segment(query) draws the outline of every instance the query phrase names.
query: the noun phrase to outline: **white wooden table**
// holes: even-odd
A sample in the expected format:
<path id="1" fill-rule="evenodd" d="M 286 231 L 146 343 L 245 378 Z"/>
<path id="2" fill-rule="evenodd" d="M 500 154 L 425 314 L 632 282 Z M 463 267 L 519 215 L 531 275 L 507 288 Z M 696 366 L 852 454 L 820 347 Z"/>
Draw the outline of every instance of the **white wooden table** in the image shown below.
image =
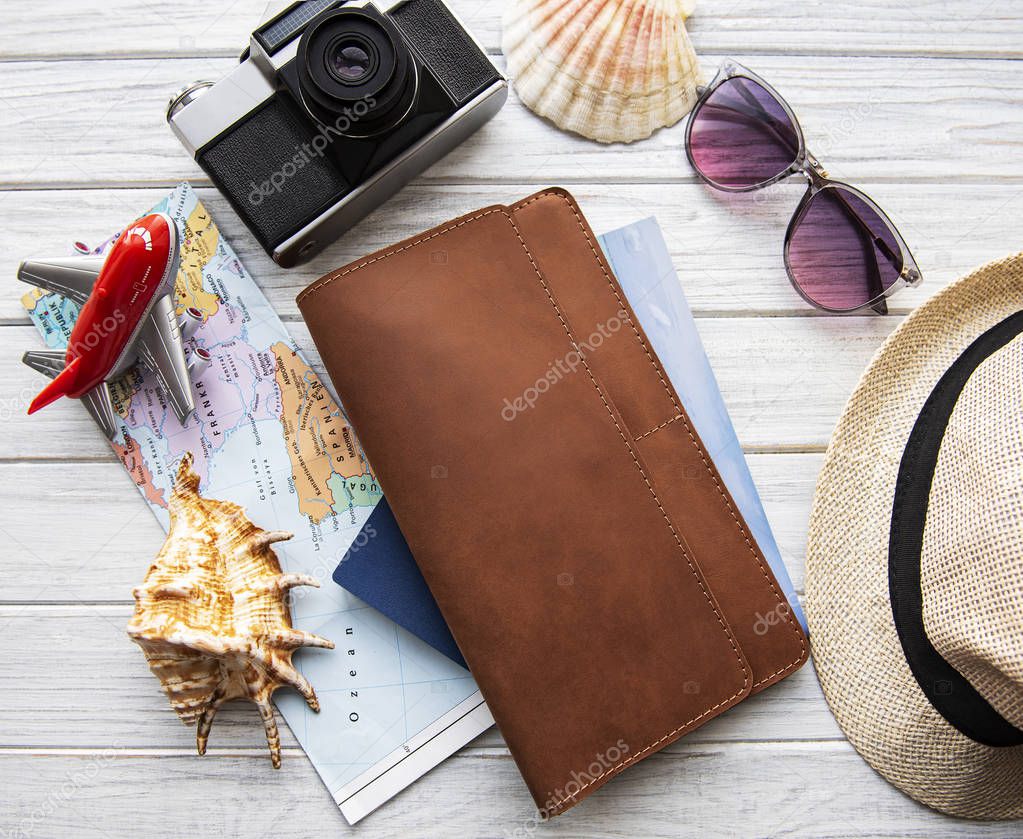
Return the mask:
<path id="1" fill-rule="evenodd" d="M 839 0 L 701 0 L 690 30 L 709 76 L 721 57 L 731 54 L 772 81 L 800 114 L 810 144 L 834 175 L 864 187 L 894 215 L 926 274 L 924 287 L 894 297 L 892 317 L 817 317 L 790 288 L 781 262 L 782 239 L 801 186 L 780 186 L 756 200 L 712 193 L 697 182 L 683 156 L 681 125 L 634 146 L 602 147 L 558 133 L 512 99 L 497 120 L 307 267 L 289 273 L 276 269 L 169 131 L 163 116 L 166 99 L 182 82 L 224 74 L 267 11 L 266 1 L 130 0 L 5 2 L 0 17 L 0 428 L 0 556 L 0 836 L 67 837 L 176 836 L 528 836 L 534 809 L 499 734 L 492 730 L 351 831 L 286 728 L 283 769 L 271 769 L 258 717 L 242 704 L 219 715 L 206 758 L 194 754 L 194 732 L 177 722 L 139 650 L 124 636 L 132 592 L 162 541 L 161 531 L 80 405 L 60 404 L 30 419 L 23 412 L 41 381 L 18 360 L 40 341 L 19 307 L 15 265 L 31 253 L 64 252 L 70 239 L 96 243 L 184 178 L 195 184 L 225 233 L 304 347 L 312 351 L 293 299 L 308 282 L 341 263 L 483 204 L 510 201 L 551 183 L 570 187 L 598 230 L 656 214 L 665 233 L 796 586 L 803 588 L 805 531 L 814 483 L 831 429 L 866 362 L 902 316 L 967 269 L 1023 246 L 1023 2 Z M 537 834 L 571 837 L 722 836 L 1020 836 L 1023 825 L 982 825 L 945 819 L 912 802 L 879 779 L 844 741 L 810 667 L 642 763 Z M 503 0 L 457 0 L 454 5 L 501 64 L 499 32 Z"/>

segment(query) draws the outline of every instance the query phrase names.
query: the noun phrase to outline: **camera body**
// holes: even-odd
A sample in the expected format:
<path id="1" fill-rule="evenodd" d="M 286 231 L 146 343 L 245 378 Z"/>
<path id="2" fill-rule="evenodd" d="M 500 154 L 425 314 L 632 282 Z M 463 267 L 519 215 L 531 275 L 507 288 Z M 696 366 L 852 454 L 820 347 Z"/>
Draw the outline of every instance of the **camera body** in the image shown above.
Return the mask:
<path id="1" fill-rule="evenodd" d="M 509 94 L 506 80 L 442 0 L 361 0 L 304 0 L 289 7 L 254 32 L 237 68 L 217 83 L 199 82 L 185 88 L 171 100 L 166 118 L 179 139 L 236 210 L 265 250 L 284 268 L 308 260 L 486 123 L 501 109 Z"/>

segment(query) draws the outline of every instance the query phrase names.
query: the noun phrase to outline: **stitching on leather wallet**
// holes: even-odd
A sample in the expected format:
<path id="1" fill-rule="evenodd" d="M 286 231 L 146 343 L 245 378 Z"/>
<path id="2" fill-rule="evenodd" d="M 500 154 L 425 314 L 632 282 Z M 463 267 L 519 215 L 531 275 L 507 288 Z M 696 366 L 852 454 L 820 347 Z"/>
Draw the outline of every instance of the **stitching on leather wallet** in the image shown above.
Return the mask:
<path id="1" fill-rule="evenodd" d="M 625 304 L 613 279 L 607 270 L 583 222 L 577 207 L 564 194 L 557 192 L 543 192 L 521 204 L 523 208 L 528 206 L 543 198 L 552 196 L 561 198 L 572 211 L 584 235 L 597 264 L 608 283 L 609 288 L 614 295 L 621 311 L 629 311 Z M 676 413 L 681 413 L 681 409 L 670 386 L 667 381 L 659 364 L 653 355 L 636 326 L 634 319 L 629 315 L 628 321 L 637 340 L 641 345 L 651 365 L 657 374 L 662 386 Z"/>
<path id="2" fill-rule="evenodd" d="M 606 770 L 579 787 L 579 792 L 572 796 L 565 796 L 555 802 L 553 806 L 545 810 L 549 815 L 556 815 L 565 809 L 562 805 L 569 801 L 577 798 L 579 793 L 606 776 L 617 771 L 632 763 L 641 759 L 644 754 L 653 749 L 680 732 L 688 726 L 707 716 L 740 694 L 736 694 L 711 707 L 698 716 L 693 718 L 649 745 L 639 752 L 624 759 L 617 765 Z"/>
<path id="3" fill-rule="evenodd" d="M 697 449 L 721 494 L 728 510 L 736 524 L 754 559 L 770 585 L 775 598 L 780 604 L 784 602 L 758 556 L 745 530 L 739 522 L 732 506 L 724 494 L 716 476 L 710 469 L 701 449 L 696 444 L 695 438 L 684 416 L 680 414 L 668 420 L 656 427 L 634 438 L 638 442 L 660 431 L 670 425 L 680 420 L 684 422 L 693 444 Z M 754 683 L 753 688 L 757 687 L 784 673 L 797 667 L 802 660 L 805 652 L 805 646 L 802 633 L 797 630 L 790 609 L 786 620 L 797 636 L 800 646 L 800 655 L 786 666 L 762 678 Z"/>
<path id="4" fill-rule="evenodd" d="M 641 437 L 647 437 L 681 419 L 686 431 L 706 468 L 731 518 L 747 546 L 753 559 L 767 583 L 777 603 L 788 605 L 758 555 L 752 539 L 743 525 L 708 460 L 705 452 L 685 415 L 685 411 L 678 405 L 658 363 L 630 317 L 629 322 L 636 337 L 647 355 L 678 414 Z M 527 207 L 545 197 L 558 197 L 571 209 L 593 255 L 621 309 L 628 311 L 592 240 L 575 204 L 563 191 L 546 191 L 534 196 L 522 206 Z M 752 687 L 757 688 L 776 676 L 798 667 L 806 654 L 806 643 L 790 607 L 786 612 L 786 621 L 799 643 L 799 655 L 788 665 L 754 682 Z"/>
<path id="5" fill-rule="evenodd" d="M 746 691 L 749 680 L 749 671 L 744 661 L 731 631 L 709 593 L 670 518 L 667 514 L 652 484 L 585 359 L 581 360 L 594 388 L 618 431 L 673 537 L 677 545 L 728 640 L 736 657 L 737 667 L 743 674 L 743 687 L 731 696 L 706 709 L 700 714 L 675 728 L 633 755 L 607 770 L 580 787 L 579 793 L 601 778 L 615 772 L 672 737 L 684 729 L 740 696 Z M 505 216 L 512 227 L 534 269 L 550 303 L 570 340 L 575 344 L 575 338 L 513 218 L 509 214 Z M 559 812 L 564 802 L 577 798 L 577 794 L 556 800 L 548 811 Z"/>
<path id="6" fill-rule="evenodd" d="M 639 435 L 634 438 L 637 442 L 649 436 L 675 422 L 683 419 L 683 415 L 679 414 L 667 420 L 656 427 L 644 433 Z"/>
<path id="7" fill-rule="evenodd" d="M 740 534 L 778 603 L 788 605 L 778 589 L 760 557 L 752 540 L 733 507 L 693 430 L 683 410 L 678 404 L 658 364 L 635 325 L 630 315 L 629 322 L 668 394 L 678 415 L 668 420 L 657 427 L 635 439 L 639 440 L 656 432 L 678 420 L 682 420 L 693 446 L 700 456 Z M 555 197 L 561 199 L 572 211 L 584 235 L 597 262 L 622 310 L 628 311 L 590 236 L 575 204 L 567 195 L 559 191 L 546 191 L 531 198 L 519 206 L 525 207 L 545 197 Z M 790 630 L 796 635 L 800 649 L 799 654 L 791 663 L 754 683 L 753 687 L 757 687 L 790 670 L 799 666 L 807 653 L 803 634 L 796 624 L 791 608 L 787 608 L 785 618 Z"/>
<path id="8" fill-rule="evenodd" d="M 548 810 L 552 814 L 560 812 L 567 801 L 576 799 L 579 793 L 602 778 L 623 768 L 693 724 L 706 717 L 744 693 L 749 682 L 748 671 L 731 632 L 709 595 L 680 538 L 587 363 L 584 358 L 583 364 L 598 395 L 607 410 L 687 563 L 731 645 L 744 680 L 740 690 L 664 735 L 660 738 L 583 785 L 575 795 L 562 797 Z M 361 262 L 334 272 L 308 288 L 298 298 L 299 304 L 312 294 L 340 278 L 456 229 L 495 213 L 502 213 L 508 221 L 535 271 L 558 318 L 570 339 L 574 338 L 515 222 L 506 208 L 496 206 Z M 661 371 L 630 315 L 629 322 L 678 414 L 664 425 L 681 419 L 747 545 L 779 602 L 781 597 L 734 511 Z M 628 311 L 603 265 L 576 207 L 564 194 L 557 192 L 544 192 L 519 205 L 525 207 L 546 197 L 558 197 L 570 207 L 612 292 L 623 310 Z M 755 683 L 755 687 L 797 666 L 804 656 L 805 648 L 801 633 L 797 631 L 790 609 L 787 619 L 800 640 L 800 655 L 792 663 Z"/>
<path id="9" fill-rule="evenodd" d="M 583 363 L 592 384 L 610 416 L 680 550 L 734 652 L 738 669 L 743 675 L 742 687 L 737 692 L 684 723 L 580 788 L 580 792 L 600 778 L 620 769 L 694 723 L 702 719 L 746 692 L 749 681 L 749 672 L 730 629 L 713 601 L 650 481 L 584 358 Z M 569 338 L 574 342 L 574 337 L 551 293 L 542 274 L 510 213 L 505 208 L 493 208 L 403 245 L 382 253 L 368 260 L 333 273 L 307 289 L 299 298 L 299 303 L 315 291 L 342 277 L 476 220 L 500 211 L 512 228 L 537 276 L 555 313 Z M 558 811 L 564 803 L 577 796 L 569 796 L 556 801 L 553 808 Z M 535 199 L 556 193 L 543 193 Z M 649 358 L 649 350 L 644 346 Z"/>
<path id="10" fill-rule="evenodd" d="M 667 514 L 655 490 L 596 379 L 584 357 L 582 363 L 596 391 L 626 446 L 650 493 L 654 499 L 679 548 L 696 578 L 708 604 L 714 612 L 723 630 L 729 638 L 731 645 L 742 670 L 742 657 L 732 635 L 731 631 L 714 603 L 673 524 Z M 529 260 L 557 316 L 570 340 L 575 345 L 575 338 L 563 314 L 557 304 L 543 276 L 513 218 L 509 215 L 505 215 Z"/>
<path id="11" fill-rule="evenodd" d="M 380 253 L 367 260 L 357 264 L 353 264 L 329 274 L 302 292 L 298 297 L 296 302 L 300 304 L 313 293 L 342 277 L 435 238 L 450 231 L 461 227 L 492 214 L 506 211 L 501 207 L 496 207 L 484 211 L 438 230 L 430 234 Z"/>

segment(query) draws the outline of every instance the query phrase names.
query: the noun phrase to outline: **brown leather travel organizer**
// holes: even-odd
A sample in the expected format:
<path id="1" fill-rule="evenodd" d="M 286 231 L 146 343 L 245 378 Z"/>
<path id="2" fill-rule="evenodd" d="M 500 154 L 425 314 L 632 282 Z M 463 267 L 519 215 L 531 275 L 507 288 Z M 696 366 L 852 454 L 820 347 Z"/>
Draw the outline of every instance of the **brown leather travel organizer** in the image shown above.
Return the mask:
<path id="1" fill-rule="evenodd" d="M 299 295 L 301 311 L 408 543 L 542 813 L 551 817 L 574 805 L 615 775 L 805 663 L 808 645 L 762 555 L 690 422 L 572 196 L 553 188 L 510 207 L 496 206 L 465 216 L 328 275 Z"/>

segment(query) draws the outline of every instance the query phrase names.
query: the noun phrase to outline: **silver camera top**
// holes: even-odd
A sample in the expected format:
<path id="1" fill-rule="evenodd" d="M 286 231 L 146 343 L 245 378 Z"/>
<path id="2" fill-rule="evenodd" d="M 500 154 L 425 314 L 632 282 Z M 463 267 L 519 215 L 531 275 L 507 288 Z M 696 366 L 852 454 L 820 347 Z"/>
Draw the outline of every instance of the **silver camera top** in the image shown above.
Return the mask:
<path id="1" fill-rule="evenodd" d="M 296 57 L 299 41 L 294 35 L 322 12 L 340 4 L 338 0 L 304 0 L 301 6 L 280 19 L 272 18 L 251 34 L 249 44 L 239 64 L 218 83 L 206 80 L 191 83 L 178 91 L 169 100 L 166 117 L 178 139 L 192 155 L 218 135 L 223 127 L 243 117 L 275 93 L 275 77 L 277 72 Z M 373 7 L 385 14 L 405 4 L 409 0 L 347 0 L 345 7 Z M 220 95 L 203 101 L 202 97 L 216 85 Z"/>
<path id="2" fill-rule="evenodd" d="M 223 193 L 275 261 L 286 268 L 305 260 L 350 228 L 416 176 L 460 144 L 496 114 L 507 99 L 507 81 L 445 0 L 305 0 L 291 4 L 254 30 L 238 64 L 219 82 L 199 81 L 182 88 L 170 99 L 166 118 L 181 143 Z"/>
<path id="3" fill-rule="evenodd" d="M 295 49 L 287 49 L 293 42 L 292 37 L 296 31 L 306 26 L 316 15 L 338 4 L 338 0 L 305 0 L 301 8 L 281 21 L 271 19 L 271 23 L 263 25 L 251 35 L 248 56 L 262 65 L 271 74 L 295 57 Z M 349 0 L 343 4 L 348 8 L 373 6 L 382 13 L 388 13 L 408 0 Z"/>

